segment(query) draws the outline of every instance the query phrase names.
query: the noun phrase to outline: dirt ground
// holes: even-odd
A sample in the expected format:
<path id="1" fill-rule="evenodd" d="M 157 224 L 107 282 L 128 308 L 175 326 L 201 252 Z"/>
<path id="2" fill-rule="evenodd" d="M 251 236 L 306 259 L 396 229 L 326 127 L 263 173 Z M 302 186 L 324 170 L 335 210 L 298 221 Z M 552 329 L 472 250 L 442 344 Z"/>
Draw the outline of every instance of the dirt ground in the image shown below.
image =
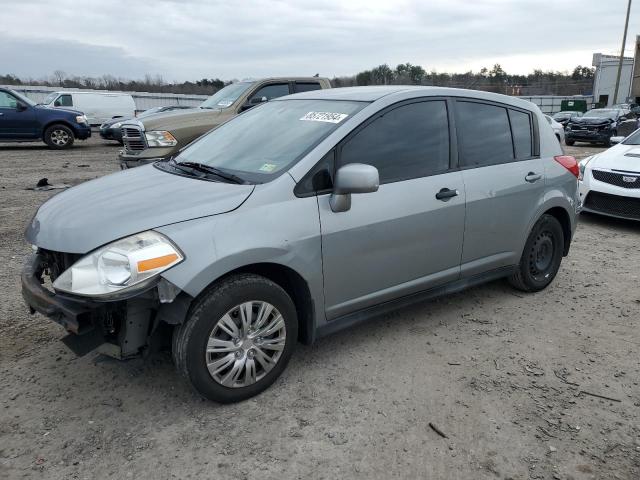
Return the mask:
<path id="1" fill-rule="evenodd" d="M 312 347 L 300 346 L 282 378 L 262 395 L 240 404 L 222 406 L 201 400 L 175 373 L 168 353 L 123 363 L 95 354 L 76 359 L 59 340 L 65 335 L 60 327 L 39 315 L 29 316 L 20 296 L 19 275 L 24 256 L 31 250 L 23 238 L 23 229 L 38 206 L 54 193 L 24 190 L 46 176 L 51 183 L 75 184 L 117 170 L 117 146 L 94 138 L 66 152 L 50 151 L 40 144 L 0 145 L 0 287 L 5 299 L 0 304 L 0 478 L 93 479 L 152 478 L 270 479 L 405 478 L 444 479 L 640 479 L 640 331 L 637 326 L 640 316 L 640 224 L 583 215 L 570 253 L 553 285 L 541 294 L 523 295 L 501 281 L 403 310 L 322 340 Z M 582 158 L 600 148 L 576 147 L 566 151 Z M 448 437 L 444 438 L 430 427 L 431 422 Z"/>

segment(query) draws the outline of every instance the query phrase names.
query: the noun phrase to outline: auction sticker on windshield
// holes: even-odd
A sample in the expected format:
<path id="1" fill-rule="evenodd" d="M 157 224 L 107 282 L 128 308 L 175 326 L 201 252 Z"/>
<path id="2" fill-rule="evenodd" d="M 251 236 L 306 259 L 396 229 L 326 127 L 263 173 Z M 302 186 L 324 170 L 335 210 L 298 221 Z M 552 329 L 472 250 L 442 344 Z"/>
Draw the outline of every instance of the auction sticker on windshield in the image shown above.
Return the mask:
<path id="1" fill-rule="evenodd" d="M 299 120 L 308 121 L 313 121 L 333 123 L 339 123 L 348 116 L 348 114 L 327 112 L 309 112 Z"/>

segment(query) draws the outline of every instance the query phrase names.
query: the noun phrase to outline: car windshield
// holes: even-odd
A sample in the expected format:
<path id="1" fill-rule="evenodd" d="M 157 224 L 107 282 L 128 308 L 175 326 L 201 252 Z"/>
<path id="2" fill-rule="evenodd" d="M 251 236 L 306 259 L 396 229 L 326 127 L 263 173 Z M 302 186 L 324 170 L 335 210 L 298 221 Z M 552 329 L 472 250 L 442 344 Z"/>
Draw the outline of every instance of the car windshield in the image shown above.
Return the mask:
<path id="1" fill-rule="evenodd" d="M 14 90 L 11 90 L 11 93 L 20 100 L 28 105 L 33 106 L 37 104 L 32 100 L 25 96 L 19 93 Z"/>
<path id="2" fill-rule="evenodd" d="M 583 116 L 583 118 L 607 118 L 615 120 L 618 114 L 618 110 L 608 109 L 596 109 L 586 112 Z"/>
<path id="3" fill-rule="evenodd" d="M 238 116 L 202 137 L 175 157 L 175 161 L 203 164 L 237 176 L 246 181 L 261 183 L 282 172 L 300 159 L 348 118 L 368 104 L 364 102 L 318 100 L 287 100 L 285 101 L 272 101 L 253 108 Z"/>
<path id="4" fill-rule="evenodd" d="M 248 88 L 254 84 L 254 82 L 240 82 L 228 85 L 220 90 L 210 97 L 200 105 L 200 108 L 217 109 L 227 108 L 233 104 Z"/>
<path id="5" fill-rule="evenodd" d="M 59 93 L 55 92 L 48 95 L 43 102 L 44 105 L 48 105 L 50 104 L 57 98 L 58 94 Z"/>
<path id="6" fill-rule="evenodd" d="M 622 143 L 626 145 L 640 145 L 640 129 L 638 129 L 624 140 Z"/>

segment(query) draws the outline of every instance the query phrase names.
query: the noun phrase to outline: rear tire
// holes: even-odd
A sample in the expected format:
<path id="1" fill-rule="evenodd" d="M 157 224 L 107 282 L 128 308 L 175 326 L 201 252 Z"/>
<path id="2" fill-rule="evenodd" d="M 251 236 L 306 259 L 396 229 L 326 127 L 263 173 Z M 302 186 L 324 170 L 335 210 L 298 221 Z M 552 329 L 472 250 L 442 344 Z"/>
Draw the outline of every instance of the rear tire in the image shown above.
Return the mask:
<path id="1" fill-rule="evenodd" d="M 60 124 L 54 124 L 46 129 L 44 135 L 44 141 L 51 149 L 63 149 L 71 147 L 74 142 L 74 135 L 72 130 L 67 126 Z"/>
<path id="2" fill-rule="evenodd" d="M 213 286 L 198 299 L 185 322 L 174 330 L 172 350 L 174 361 L 179 372 L 190 381 L 193 387 L 205 398 L 221 403 L 237 402 L 255 396 L 270 386 L 282 373 L 290 359 L 297 341 L 298 323 L 296 309 L 290 297 L 279 285 L 261 276 L 250 274 L 243 274 L 233 276 Z"/>
<path id="3" fill-rule="evenodd" d="M 573 146 L 575 143 L 575 141 L 573 140 L 565 139 L 565 144 L 568 146 Z"/>
<path id="4" fill-rule="evenodd" d="M 562 227 L 557 219 L 552 215 L 544 214 L 535 224 L 525 244 L 520 263 L 517 270 L 509 279 L 509 283 L 518 290 L 529 292 L 536 292 L 544 289 L 553 281 L 559 269 L 562 259 L 564 248 L 564 235 Z"/>

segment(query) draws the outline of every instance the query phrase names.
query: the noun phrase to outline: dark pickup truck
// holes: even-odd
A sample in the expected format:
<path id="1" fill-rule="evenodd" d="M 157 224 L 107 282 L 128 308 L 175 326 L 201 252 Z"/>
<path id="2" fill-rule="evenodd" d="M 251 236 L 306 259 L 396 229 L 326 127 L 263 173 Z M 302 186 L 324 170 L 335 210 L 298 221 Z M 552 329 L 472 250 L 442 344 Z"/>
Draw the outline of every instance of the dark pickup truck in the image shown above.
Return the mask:
<path id="1" fill-rule="evenodd" d="M 37 104 L 26 97 L 10 89 L 0 88 L 0 142 L 31 142 L 37 140 L 43 140 L 50 148 L 59 149 L 67 148 L 73 145 L 75 139 L 84 140 L 91 136 L 91 130 L 86 117 L 83 113 L 78 111 L 58 108 L 52 108 Z"/>

